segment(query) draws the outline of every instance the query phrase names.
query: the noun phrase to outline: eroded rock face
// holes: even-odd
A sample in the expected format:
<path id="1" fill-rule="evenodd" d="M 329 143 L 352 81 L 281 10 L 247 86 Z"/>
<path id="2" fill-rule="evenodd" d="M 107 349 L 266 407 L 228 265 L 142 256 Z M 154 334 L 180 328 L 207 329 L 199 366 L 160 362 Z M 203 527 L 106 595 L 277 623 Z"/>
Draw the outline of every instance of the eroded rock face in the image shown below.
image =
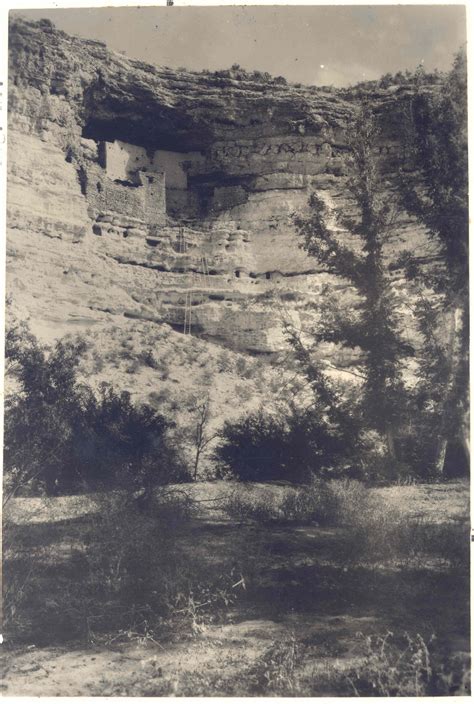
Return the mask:
<path id="1" fill-rule="evenodd" d="M 293 212 L 304 213 L 311 190 L 321 193 L 333 204 L 344 205 L 346 199 L 344 161 L 346 127 L 355 105 L 349 94 L 156 68 L 108 51 L 103 44 L 74 38 L 55 30 L 48 22 L 30 23 L 17 20 L 11 28 L 10 47 L 8 189 L 8 289 L 34 319 L 39 332 L 50 330 L 51 336 L 129 317 L 157 324 L 165 322 L 184 333 L 186 319 L 191 322 L 191 333 L 243 351 L 271 352 L 283 346 L 282 320 L 309 323 L 324 289 L 335 284 L 301 248 L 292 221 Z M 408 220 L 403 225 L 404 237 L 428 254 L 422 230 Z M 396 130 L 390 122 L 379 148 L 382 158 L 387 161 L 396 148 Z M 377 109 L 388 114 L 402 97 L 387 91 L 373 97 Z M 395 251 L 403 240 L 402 233 L 394 241 Z M 312 314 L 306 304 L 314 303 Z"/>

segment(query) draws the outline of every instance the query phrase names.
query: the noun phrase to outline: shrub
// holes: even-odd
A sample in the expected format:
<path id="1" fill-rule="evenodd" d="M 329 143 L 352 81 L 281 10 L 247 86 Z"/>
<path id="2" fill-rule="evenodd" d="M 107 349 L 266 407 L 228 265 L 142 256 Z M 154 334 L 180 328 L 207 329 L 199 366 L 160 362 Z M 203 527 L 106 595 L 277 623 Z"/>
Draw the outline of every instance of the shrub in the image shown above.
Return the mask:
<path id="1" fill-rule="evenodd" d="M 240 384 L 235 387 L 235 393 L 239 400 L 246 402 L 250 400 L 254 395 L 254 391 L 250 385 Z"/>
<path id="2" fill-rule="evenodd" d="M 236 371 L 239 376 L 244 376 L 247 369 L 247 364 L 246 360 L 242 357 L 239 356 L 236 361 L 235 368 Z"/>
<path id="3" fill-rule="evenodd" d="M 306 695 L 315 694 L 319 696 L 322 691 L 342 697 L 403 697 L 468 695 L 470 690 L 470 674 L 465 657 L 447 657 L 434 635 L 427 639 L 418 633 L 414 634 L 388 631 L 382 635 L 376 634 L 365 636 L 359 633 L 358 637 L 362 650 L 361 656 L 356 658 L 355 664 L 344 666 L 343 662 L 331 665 L 324 670 L 319 669 L 310 676 L 301 667 L 297 674 L 297 683 Z"/>
<path id="4" fill-rule="evenodd" d="M 215 453 L 216 461 L 222 470 L 231 472 L 240 479 L 246 481 L 264 481 L 280 479 L 297 482 L 308 481 L 314 472 L 323 473 L 333 467 L 337 460 L 348 448 L 338 431 L 331 427 L 318 408 L 299 412 L 294 410 L 286 417 L 268 414 L 260 410 L 234 422 L 226 422 L 221 433 L 221 442 Z"/>
<path id="5" fill-rule="evenodd" d="M 281 515 L 278 506 L 278 502 L 273 493 L 269 490 L 253 490 L 252 488 L 244 486 L 240 486 L 228 493 L 220 500 L 220 507 L 234 520 L 240 523 L 250 520 L 256 521 L 258 523 L 267 523 L 281 520 Z"/>
<path id="6" fill-rule="evenodd" d="M 222 351 L 219 355 L 217 359 L 217 364 L 219 373 L 227 372 L 232 370 L 232 361 L 231 357 L 228 352 Z"/>
<path id="7" fill-rule="evenodd" d="M 345 565 L 363 565 L 396 564 L 402 567 L 420 568 L 426 565 L 427 560 L 437 563 L 438 568 L 453 570 L 457 575 L 467 574 L 469 567 L 469 529 L 467 521 L 454 521 L 447 523 L 435 524 L 415 518 L 409 518 L 401 511 L 373 493 L 367 486 L 355 480 L 326 480 L 315 479 L 307 485 L 298 487 L 278 487 L 268 488 L 251 485 L 238 485 L 231 491 L 224 494 L 221 499 L 221 508 L 234 520 L 240 522 L 253 521 L 263 524 L 271 523 L 286 524 L 315 524 L 342 528 L 334 559 Z"/>
<path id="8" fill-rule="evenodd" d="M 340 503 L 337 495 L 333 488 L 333 484 L 318 480 L 314 480 L 310 485 L 302 488 L 292 489 L 285 493 L 280 504 L 280 510 L 286 521 L 300 523 L 316 523 L 324 525 L 330 525 L 336 523 L 340 509 Z"/>
<path id="9" fill-rule="evenodd" d="M 97 509 L 90 524 L 86 550 L 79 558 L 79 574 L 85 576 L 79 593 L 89 604 L 92 639 L 97 639 L 102 632 L 110 638 L 114 632 L 123 639 L 130 638 L 129 632 L 144 633 L 145 627 L 155 640 L 182 632 L 199 633 L 205 625 L 221 617 L 237 597 L 242 586 L 241 575 L 236 566 L 231 564 L 219 564 L 217 569 L 209 569 L 209 565 L 196 550 L 189 551 L 181 537 L 189 528 L 189 522 L 195 515 L 195 503 L 184 491 L 164 489 L 155 493 L 146 511 L 140 510 L 131 494 L 103 494 L 97 500 Z"/>
<path id="10" fill-rule="evenodd" d="M 138 355 L 138 361 L 146 366 L 148 366 L 153 369 L 159 369 L 159 364 L 154 355 L 151 349 L 143 351 Z"/>
<path id="11" fill-rule="evenodd" d="M 168 432 L 171 426 L 163 416 L 151 406 L 146 404 L 134 405 L 128 392 L 117 393 L 109 384 L 101 384 L 99 391 L 99 398 L 92 400 L 87 411 L 85 436 L 80 437 L 76 451 L 81 474 L 89 485 L 117 485 L 130 490 L 142 491 L 144 503 L 150 498 L 152 487 L 188 480 L 188 474 L 175 449 L 168 441 Z"/>
<path id="12" fill-rule="evenodd" d="M 195 515 L 195 502 L 182 490 L 167 487 L 153 492 L 152 499 L 144 510 L 134 493 L 125 491 L 101 492 L 87 497 L 87 508 L 78 519 L 32 525 L 8 526 L 4 554 L 5 626 L 8 642 L 13 645 L 26 642 L 46 645 L 80 639 L 89 643 L 115 644 L 121 641 L 156 642 L 163 639 L 200 632 L 206 625 L 223 619 L 245 586 L 245 565 L 249 557 L 246 549 L 223 561 L 210 560 L 183 538 L 189 534 L 189 523 Z M 50 508 L 57 499 L 48 499 L 48 517 Z M 70 550 L 63 549 L 70 542 Z"/>
<path id="13" fill-rule="evenodd" d="M 253 520 L 260 523 L 276 522 L 281 524 L 288 523 L 315 523 L 323 525 L 335 525 L 340 521 L 341 502 L 340 497 L 334 487 L 335 482 L 327 482 L 315 479 L 307 486 L 295 488 L 291 487 L 276 487 L 272 489 L 245 485 L 239 485 L 221 499 L 221 506 L 224 511 L 235 520 L 242 522 L 248 520 Z"/>
<path id="14" fill-rule="evenodd" d="M 54 493 L 75 491 L 80 488 L 97 486 L 104 482 L 109 485 L 119 484 L 135 490 L 142 489 L 147 497 L 153 485 L 186 479 L 186 472 L 166 437 L 171 425 L 159 412 L 149 405 L 134 405 L 128 392 L 116 393 L 110 385 L 102 384 L 97 395 L 85 384 L 81 384 L 77 379 L 79 361 L 86 348 L 84 341 L 58 341 L 52 349 L 40 345 L 24 325 L 14 322 L 7 333 L 6 355 L 9 373 L 14 379 L 5 402 L 5 500 L 21 491 Z"/>
<path id="15" fill-rule="evenodd" d="M 8 635 L 14 633 L 18 639 L 28 635 L 32 626 L 32 619 L 26 607 L 33 601 L 37 588 L 37 576 L 41 569 L 47 551 L 45 546 L 33 548 L 23 538 L 21 527 L 15 525 L 5 516 L 2 525 L 2 542 L 3 570 L 2 591 L 2 625 L 4 633 Z"/>
<path id="16" fill-rule="evenodd" d="M 414 517 L 407 517 L 405 513 L 372 492 L 364 484 L 352 480 L 330 482 L 330 490 L 334 497 L 336 507 L 331 522 L 346 529 L 345 536 L 338 547 L 340 559 L 349 563 L 371 565 L 396 563 L 401 566 L 418 568 L 426 565 L 427 559 L 436 560 L 440 568 L 448 568 L 460 573 L 468 571 L 469 557 L 468 523 L 462 521 L 436 524 Z"/>

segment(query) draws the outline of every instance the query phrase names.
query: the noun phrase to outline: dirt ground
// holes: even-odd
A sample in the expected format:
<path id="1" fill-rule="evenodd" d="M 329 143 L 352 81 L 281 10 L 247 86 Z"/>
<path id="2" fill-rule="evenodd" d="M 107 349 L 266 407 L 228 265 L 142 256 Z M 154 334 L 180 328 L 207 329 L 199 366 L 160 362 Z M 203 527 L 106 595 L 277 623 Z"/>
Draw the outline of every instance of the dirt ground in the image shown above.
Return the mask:
<path id="1" fill-rule="evenodd" d="M 222 619 L 197 622 L 192 632 L 159 643 L 147 635 L 98 646 L 69 642 L 55 646 L 42 644 L 41 639 L 12 647 L 6 642 L 1 690 L 4 696 L 166 696 L 249 695 L 262 693 L 261 679 L 275 683 L 284 673 L 289 694 L 305 694 L 292 687 L 292 666 L 282 657 L 295 642 L 303 655 L 298 662 L 314 684 L 310 694 L 316 696 L 344 694 L 334 689 L 334 671 L 339 675 L 360 662 L 364 637 L 389 631 L 419 633 L 427 641 L 434 632 L 441 646 L 465 663 L 469 656 L 468 582 L 459 580 L 455 586 L 448 577 L 430 569 L 354 567 L 344 561 L 336 566 L 331 559 L 340 541 L 340 529 L 311 526 L 273 526 L 237 525 L 215 510 L 214 499 L 229 487 L 224 482 L 191 487 L 196 497 L 206 500 L 184 539 L 186 546 L 210 565 L 224 555 L 229 559 L 245 546 L 254 554 L 258 579 L 238 589 L 238 598 L 230 605 Z M 466 518 L 469 510 L 469 491 L 466 483 L 458 483 L 396 487 L 375 490 L 411 517 L 424 516 L 435 523 Z M 92 506 L 85 497 L 64 497 L 50 500 L 16 499 L 9 510 L 9 520 L 42 540 L 47 529 L 53 541 L 52 525 L 85 520 Z M 458 689 L 453 694 L 468 694 Z M 285 490 L 277 485 L 272 491 Z"/>

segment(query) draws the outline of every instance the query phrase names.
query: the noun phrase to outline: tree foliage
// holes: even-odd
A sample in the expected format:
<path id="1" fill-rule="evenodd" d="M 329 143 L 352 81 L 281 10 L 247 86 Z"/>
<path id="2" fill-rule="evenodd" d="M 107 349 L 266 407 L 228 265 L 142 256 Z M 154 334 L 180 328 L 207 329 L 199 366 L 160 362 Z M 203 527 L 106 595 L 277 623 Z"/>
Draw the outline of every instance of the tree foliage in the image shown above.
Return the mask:
<path id="1" fill-rule="evenodd" d="M 437 282 L 439 288 L 464 295 L 466 291 L 468 279 L 468 159 L 467 136 L 467 74 L 466 53 L 461 50 L 456 56 L 453 68 L 440 91 L 417 91 L 406 114 L 403 133 L 404 141 L 400 174 L 400 187 L 404 207 L 426 226 L 430 235 L 437 245 L 446 267 L 443 278 L 439 272 Z"/>
<path id="2" fill-rule="evenodd" d="M 355 120 L 349 135 L 349 166 L 352 174 L 348 186 L 352 202 L 350 208 L 336 209 L 321 195 L 313 193 L 310 200 L 311 212 L 309 217 L 297 216 L 295 220 L 298 231 L 303 238 L 303 248 L 332 274 L 353 287 L 358 296 L 358 306 L 349 316 L 345 311 L 332 311 L 333 319 L 328 326 L 324 314 L 315 336 L 322 341 L 340 342 L 349 347 L 358 347 L 362 350 L 363 374 L 363 413 L 368 424 L 386 438 L 388 451 L 393 454 L 393 435 L 399 423 L 404 394 L 400 359 L 411 351 L 400 335 L 399 318 L 383 248 L 397 223 L 397 205 L 381 175 L 374 150 L 380 132 L 369 108 L 363 107 Z"/>
<path id="3" fill-rule="evenodd" d="M 468 435 L 468 354 L 469 332 L 468 287 L 468 159 L 467 136 L 467 72 L 465 51 L 461 50 L 456 56 L 452 70 L 444 82 L 440 91 L 418 91 L 406 112 L 403 126 L 404 144 L 399 176 L 399 188 L 404 208 L 424 224 L 438 254 L 439 263 L 428 268 L 418 265 L 411 252 L 405 252 L 400 260 L 408 278 L 425 291 L 417 310 L 417 319 L 424 342 L 417 401 L 428 433 L 433 439 L 427 454 L 437 474 L 443 473 L 449 443 L 458 443 L 466 448 Z"/>
<path id="4" fill-rule="evenodd" d="M 187 478 L 187 473 L 167 440 L 170 423 L 151 406 L 133 404 L 129 392 L 116 393 L 110 385 L 103 384 L 97 393 L 78 379 L 78 365 L 86 347 L 83 341 L 58 340 L 51 349 L 41 345 L 24 325 L 13 320 L 7 331 L 5 352 L 9 387 L 5 402 L 4 459 L 6 486 L 5 499 L 24 489 L 44 491 L 50 494 L 104 486 L 119 486 L 136 491 L 143 497 L 148 497 L 153 486 Z"/>

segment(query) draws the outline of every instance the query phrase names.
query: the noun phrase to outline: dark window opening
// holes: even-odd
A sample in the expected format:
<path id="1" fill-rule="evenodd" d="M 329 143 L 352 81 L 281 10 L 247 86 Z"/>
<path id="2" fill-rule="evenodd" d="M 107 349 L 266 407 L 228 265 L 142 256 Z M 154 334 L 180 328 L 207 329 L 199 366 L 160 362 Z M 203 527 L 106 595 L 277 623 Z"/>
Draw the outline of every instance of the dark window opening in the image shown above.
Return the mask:
<path id="1" fill-rule="evenodd" d="M 102 192 L 103 188 L 101 183 L 98 181 L 96 185 L 97 189 L 97 190 L 99 193 Z"/>
<path id="2" fill-rule="evenodd" d="M 270 280 L 271 276 L 270 272 L 267 272 L 266 275 L 265 274 L 267 280 Z"/>
<path id="3" fill-rule="evenodd" d="M 102 141 L 103 142 L 99 142 L 98 149 L 98 158 L 99 164 L 102 168 L 106 168 L 106 143 Z"/>
<path id="4" fill-rule="evenodd" d="M 82 165 L 81 165 L 78 170 L 78 178 L 80 186 L 81 194 L 85 196 L 86 194 L 87 196 L 87 184 L 88 180 L 86 171 Z"/>
<path id="5" fill-rule="evenodd" d="M 133 182 L 128 180 L 114 179 L 114 183 L 130 188 L 138 188 L 140 184 L 133 183 Z"/>
<path id="6" fill-rule="evenodd" d="M 235 271 L 235 277 L 240 278 L 240 271 Z"/>

